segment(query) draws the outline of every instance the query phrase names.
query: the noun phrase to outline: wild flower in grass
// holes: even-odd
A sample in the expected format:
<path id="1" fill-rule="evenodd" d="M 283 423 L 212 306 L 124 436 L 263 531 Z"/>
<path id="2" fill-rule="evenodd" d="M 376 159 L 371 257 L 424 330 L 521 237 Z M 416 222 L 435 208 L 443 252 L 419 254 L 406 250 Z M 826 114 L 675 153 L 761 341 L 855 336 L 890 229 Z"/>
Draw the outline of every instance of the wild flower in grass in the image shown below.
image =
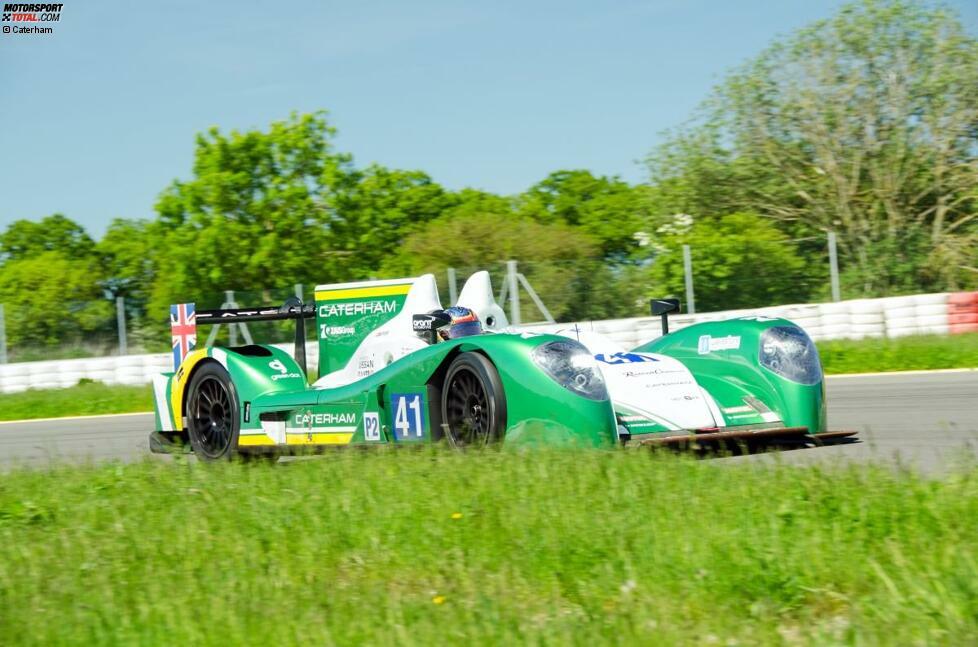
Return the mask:
<path id="1" fill-rule="evenodd" d="M 456 520 L 463 518 L 463 513 L 459 512 L 455 512 L 451 514 L 451 519 Z"/>
<path id="2" fill-rule="evenodd" d="M 445 603 L 446 601 L 446 597 L 442 595 L 436 595 L 432 597 L 432 603 L 436 605 L 441 605 Z"/>

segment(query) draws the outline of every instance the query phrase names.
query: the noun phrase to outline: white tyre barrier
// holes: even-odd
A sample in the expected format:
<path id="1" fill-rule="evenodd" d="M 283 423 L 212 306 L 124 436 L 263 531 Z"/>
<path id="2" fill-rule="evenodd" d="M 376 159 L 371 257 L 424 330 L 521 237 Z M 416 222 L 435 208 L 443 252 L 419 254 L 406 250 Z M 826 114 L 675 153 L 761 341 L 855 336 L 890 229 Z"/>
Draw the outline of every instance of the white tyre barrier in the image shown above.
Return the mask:
<path id="1" fill-rule="evenodd" d="M 839 338 L 843 338 L 847 337 L 850 331 L 850 328 L 848 324 L 822 324 L 821 337 L 825 339 Z"/>
<path id="2" fill-rule="evenodd" d="M 916 316 L 916 306 L 912 305 L 901 307 L 896 307 L 884 310 L 884 316 L 887 320 L 892 319 L 899 319 L 912 318 Z"/>
<path id="3" fill-rule="evenodd" d="M 828 314 L 823 314 L 820 318 L 820 323 L 824 328 L 843 329 L 849 325 L 850 321 L 850 315 L 847 313 L 832 313 Z"/>
<path id="4" fill-rule="evenodd" d="M 848 302 L 834 302 L 832 303 L 827 303 L 819 304 L 819 311 L 821 316 L 832 315 L 847 314 L 850 312 Z"/>
<path id="5" fill-rule="evenodd" d="M 57 374 L 57 380 L 59 387 L 64 388 L 77 385 L 82 379 L 92 379 L 83 371 L 64 371 Z"/>
<path id="6" fill-rule="evenodd" d="M 882 327 L 884 323 L 884 317 L 882 312 L 878 312 L 874 313 L 852 313 L 850 322 L 853 326 L 870 325 L 878 325 Z"/>
<path id="7" fill-rule="evenodd" d="M 950 293 L 938 293 L 934 294 L 913 295 L 913 304 L 919 306 L 926 305 L 938 305 L 936 304 L 946 305 L 950 297 Z"/>

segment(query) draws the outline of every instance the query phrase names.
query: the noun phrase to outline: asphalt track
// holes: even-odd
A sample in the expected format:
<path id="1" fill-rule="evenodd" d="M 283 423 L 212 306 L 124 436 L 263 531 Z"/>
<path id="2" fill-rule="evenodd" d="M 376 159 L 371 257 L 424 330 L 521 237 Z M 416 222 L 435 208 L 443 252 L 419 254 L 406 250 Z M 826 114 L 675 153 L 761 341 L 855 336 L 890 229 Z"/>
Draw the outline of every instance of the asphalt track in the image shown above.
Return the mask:
<path id="1" fill-rule="evenodd" d="M 943 473 L 957 462 L 978 457 L 978 369 L 958 371 L 940 371 L 829 377 L 828 382 L 829 423 L 830 429 L 851 429 L 859 432 L 860 443 L 790 451 L 777 454 L 727 458 L 722 461 L 781 461 L 789 463 L 803 463 L 809 461 L 886 460 L 916 467 L 928 473 Z M 153 415 L 143 413 L 81 418 L 68 418 L 23 422 L 0 423 L 0 468 L 9 469 L 17 464 L 38 467 L 62 460 L 80 461 L 139 460 L 148 455 L 147 436 L 153 425 Z"/>

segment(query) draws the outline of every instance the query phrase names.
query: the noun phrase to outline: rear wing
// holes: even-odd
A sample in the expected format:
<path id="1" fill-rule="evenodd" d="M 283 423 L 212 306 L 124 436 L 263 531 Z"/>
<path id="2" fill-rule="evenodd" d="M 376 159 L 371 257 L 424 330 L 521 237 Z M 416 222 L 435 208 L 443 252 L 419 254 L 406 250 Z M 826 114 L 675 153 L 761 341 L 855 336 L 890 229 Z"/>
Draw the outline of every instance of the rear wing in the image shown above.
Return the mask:
<path id="1" fill-rule="evenodd" d="M 243 308 L 207 310 L 195 311 L 194 304 L 179 304 L 171 305 L 171 334 L 173 338 L 174 368 L 176 371 L 188 351 L 192 350 L 196 342 L 196 325 L 212 325 L 241 323 L 255 321 L 296 320 L 294 357 L 305 375 L 307 371 L 305 345 L 305 319 L 316 317 L 315 305 L 305 304 L 297 297 L 290 297 L 279 307 Z"/>

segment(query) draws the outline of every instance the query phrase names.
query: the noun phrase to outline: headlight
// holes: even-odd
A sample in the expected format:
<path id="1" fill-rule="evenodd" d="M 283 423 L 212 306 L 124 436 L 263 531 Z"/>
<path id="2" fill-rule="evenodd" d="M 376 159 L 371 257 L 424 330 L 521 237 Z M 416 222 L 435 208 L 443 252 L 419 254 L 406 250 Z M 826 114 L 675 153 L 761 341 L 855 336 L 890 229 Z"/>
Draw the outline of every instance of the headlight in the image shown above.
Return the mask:
<path id="1" fill-rule="evenodd" d="M 761 365 L 789 380 L 806 385 L 814 385 L 822 380 L 822 370 L 816 347 L 804 331 L 794 326 L 777 326 L 764 331 L 760 338 L 759 360 Z"/>
<path id="2" fill-rule="evenodd" d="M 580 343 L 569 340 L 548 342 L 534 349 L 531 356 L 534 362 L 559 384 L 571 391 L 586 398 L 594 400 L 608 400 L 608 393 L 604 379 L 596 362 L 588 350 Z"/>

